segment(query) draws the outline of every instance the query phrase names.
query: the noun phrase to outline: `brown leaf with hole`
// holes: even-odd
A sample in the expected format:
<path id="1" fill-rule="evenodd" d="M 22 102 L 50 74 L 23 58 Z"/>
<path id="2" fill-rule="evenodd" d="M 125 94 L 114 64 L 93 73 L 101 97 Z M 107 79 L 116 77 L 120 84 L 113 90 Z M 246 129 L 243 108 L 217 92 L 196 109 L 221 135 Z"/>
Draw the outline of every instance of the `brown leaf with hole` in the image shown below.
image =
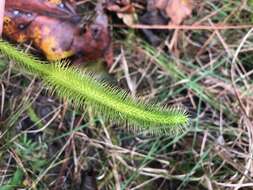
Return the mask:
<path id="1" fill-rule="evenodd" d="M 14 41 L 22 43 L 24 42 L 31 41 L 33 45 L 43 52 L 48 60 L 58 60 L 70 57 L 74 57 L 78 62 L 98 60 L 98 58 L 105 57 L 109 66 L 112 62 L 112 52 L 110 35 L 108 29 L 108 21 L 107 16 L 103 14 L 101 10 L 97 12 L 97 17 L 92 23 L 84 26 L 80 26 L 79 23 L 81 19 L 75 11 L 74 6 L 63 0 L 48 0 L 44 1 L 38 0 L 15 0 L 17 1 L 7 0 L 4 21 L 4 36 Z"/>
<path id="2" fill-rule="evenodd" d="M 171 23 L 174 24 L 178 24 L 182 23 L 184 19 L 190 16 L 191 16 L 193 7 L 193 1 L 191 0 L 154 0 L 154 3 L 155 7 L 162 11 L 165 11 L 166 15 L 171 18 Z"/>

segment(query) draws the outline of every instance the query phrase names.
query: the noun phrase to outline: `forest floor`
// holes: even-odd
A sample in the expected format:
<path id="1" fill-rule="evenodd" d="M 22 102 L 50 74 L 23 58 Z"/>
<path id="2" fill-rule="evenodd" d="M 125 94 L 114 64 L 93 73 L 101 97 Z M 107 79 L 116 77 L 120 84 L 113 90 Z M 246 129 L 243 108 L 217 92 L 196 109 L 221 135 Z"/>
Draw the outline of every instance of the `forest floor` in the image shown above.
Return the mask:
<path id="1" fill-rule="evenodd" d="M 183 133 L 175 136 L 166 135 L 162 136 L 146 136 L 126 130 L 112 121 L 107 123 L 89 108 L 81 110 L 64 100 L 60 100 L 55 96 L 48 93 L 41 80 L 17 68 L 14 63 L 1 56 L 0 63 L 1 78 L 0 83 L 0 190 L 9 182 L 15 180 L 20 183 L 20 189 L 43 189 L 118 190 L 122 189 L 133 190 L 238 190 L 253 189 L 253 28 L 246 25 L 253 24 L 253 1 L 237 0 L 224 1 L 206 0 L 198 3 L 193 9 L 192 15 L 185 19 L 183 23 L 184 27 L 176 29 L 153 31 L 160 42 L 158 45 L 143 33 L 143 29 L 134 29 L 125 23 L 114 13 L 108 13 L 114 49 L 114 62 L 109 70 L 98 68 L 94 69 L 115 85 L 142 99 L 168 106 L 176 106 L 185 107 L 191 118 L 191 123 Z M 137 23 L 147 11 L 145 1 L 133 0 L 135 8 L 135 18 Z M 197 23 L 198 28 L 187 27 Z M 86 1 L 80 1 L 79 5 L 85 5 Z"/>

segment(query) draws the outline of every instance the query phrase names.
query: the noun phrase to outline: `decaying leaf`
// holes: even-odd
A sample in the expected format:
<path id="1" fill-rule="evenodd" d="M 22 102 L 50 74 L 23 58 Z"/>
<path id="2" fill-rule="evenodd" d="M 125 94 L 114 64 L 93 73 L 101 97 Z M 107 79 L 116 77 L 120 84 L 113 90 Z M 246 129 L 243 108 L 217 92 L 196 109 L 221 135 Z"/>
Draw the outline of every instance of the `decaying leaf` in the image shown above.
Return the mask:
<path id="1" fill-rule="evenodd" d="M 36 13 L 50 16 L 67 17 L 76 15 L 76 13 L 74 7 L 74 3 L 70 1 L 54 0 L 47 0 L 43 1 L 39 0 L 14 0 L 16 1 L 10 0 L 6 0 L 6 8 L 10 8 L 22 11 L 26 11 L 28 10 L 32 12 L 36 12 Z"/>
<path id="2" fill-rule="evenodd" d="M 185 18 L 190 16 L 192 12 L 193 6 L 193 1 L 191 0 L 153 0 L 154 2 L 154 6 L 160 10 L 165 12 L 167 15 L 167 16 L 171 18 L 172 25 L 173 24 L 180 24 Z"/>
<path id="3" fill-rule="evenodd" d="M 74 56 L 77 59 L 84 61 L 88 61 L 95 60 L 101 57 L 104 57 L 109 65 L 112 63 L 112 52 L 110 35 L 108 29 L 108 23 L 107 16 L 103 14 L 102 10 L 97 11 L 97 16 L 93 23 L 82 27 L 77 24 L 81 19 L 75 11 L 75 9 L 72 3 L 60 0 L 48 0 L 44 1 L 38 0 L 7 0 L 4 21 L 4 36 L 5 36 L 14 41 L 24 43 L 22 42 L 32 41 L 33 45 L 42 51 L 49 60 L 57 60 Z"/>
<path id="4" fill-rule="evenodd" d="M 134 24 L 134 19 L 135 21 L 134 16 L 135 15 L 131 14 L 117 13 L 117 15 L 121 20 L 122 18 L 122 20 L 124 23 L 125 24 L 128 26 L 132 26 L 130 25 Z"/>
<path id="5" fill-rule="evenodd" d="M 134 7 L 130 1 L 131 0 L 105 0 L 105 3 L 104 3 L 107 10 L 114 12 L 121 13 L 125 13 L 125 14 L 129 13 L 129 14 L 134 12 Z"/>
<path id="6" fill-rule="evenodd" d="M 134 24 L 135 16 L 135 9 L 132 3 L 128 0 L 106 0 L 105 3 L 105 5 L 106 9 L 117 14 L 118 18 L 122 19 L 122 20 L 125 24 L 129 26 L 133 24 Z"/>

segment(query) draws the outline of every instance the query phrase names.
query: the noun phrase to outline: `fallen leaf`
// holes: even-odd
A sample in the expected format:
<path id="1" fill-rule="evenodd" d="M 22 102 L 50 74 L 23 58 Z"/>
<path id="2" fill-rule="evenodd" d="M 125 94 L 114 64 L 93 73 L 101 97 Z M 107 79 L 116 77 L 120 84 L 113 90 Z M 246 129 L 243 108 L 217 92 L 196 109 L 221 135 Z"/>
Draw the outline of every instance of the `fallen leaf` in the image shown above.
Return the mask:
<path id="1" fill-rule="evenodd" d="M 3 32 L 4 36 L 14 41 L 24 43 L 22 42 L 32 41 L 34 46 L 41 50 L 47 58 L 49 60 L 58 60 L 70 57 L 75 57 L 76 61 L 80 62 L 87 61 L 91 61 L 103 57 L 107 60 L 109 66 L 112 62 L 112 52 L 110 35 L 108 29 L 108 23 L 107 16 L 102 13 L 101 11 L 97 12 L 97 16 L 93 23 L 92 23 L 81 28 L 78 23 L 81 19 L 75 11 L 74 7 L 64 1 L 55 1 L 49 0 L 45 1 L 37 0 L 15 0 L 17 1 L 7 0 L 6 3 L 6 7 L 4 19 L 4 30 Z"/>
<path id="2" fill-rule="evenodd" d="M 134 16 L 135 15 L 131 14 L 117 13 L 117 15 L 121 20 L 122 18 L 122 20 L 124 23 L 125 24 L 128 26 L 130 26 L 134 24 L 134 19 L 135 21 Z"/>
<path id="3" fill-rule="evenodd" d="M 126 13 L 131 14 L 129 13 L 134 13 L 135 10 L 133 5 L 129 2 L 131 1 L 125 0 L 121 0 L 120 2 L 113 0 L 106 0 L 104 4 L 104 5 L 108 11 L 120 13 Z"/>
<path id="4" fill-rule="evenodd" d="M 42 15 L 52 16 L 56 17 L 57 16 L 63 18 L 61 17 L 66 17 L 66 18 L 77 14 L 74 8 L 74 4 L 70 2 L 72 1 L 67 2 L 60 0 L 52 1 L 54 0 L 47 0 L 43 1 L 39 0 L 29 0 L 31 1 L 23 0 L 14 0 L 16 1 L 10 0 L 6 0 L 6 7 L 7 9 L 10 8 L 22 11 L 26 11 L 28 10 L 32 12 L 35 12 Z"/>
<path id="5" fill-rule="evenodd" d="M 115 12 L 117 14 L 118 18 L 122 19 L 122 21 L 128 26 L 132 26 L 130 25 L 134 24 L 135 18 L 135 11 L 134 6 L 129 2 L 131 1 L 125 0 L 118 1 L 116 0 L 106 0 L 105 5 L 105 6 L 108 11 Z"/>
<path id="6" fill-rule="evenodd" d="M 193 7 L 193 1 L 191 0 L 154 0 L 154 3 L 155 7 L 162 11 L 166 11 L 165 12 L 169 18 L 170 17 L 172 25 L 173 24 L 178 24 L 182 23 L 183 20 L 188 17 L 191 16 Z"/>

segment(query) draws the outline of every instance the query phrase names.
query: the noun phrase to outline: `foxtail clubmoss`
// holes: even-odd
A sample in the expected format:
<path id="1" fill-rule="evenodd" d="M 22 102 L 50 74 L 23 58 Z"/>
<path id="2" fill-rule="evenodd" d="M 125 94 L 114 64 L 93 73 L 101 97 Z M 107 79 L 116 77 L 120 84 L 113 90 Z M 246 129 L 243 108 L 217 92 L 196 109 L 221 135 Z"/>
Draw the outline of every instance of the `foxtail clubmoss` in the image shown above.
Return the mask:
<path id="1" fill-rule="evenodd" d="M 166 108 L 133 99 L 124 92 L 116 88 L 111 87 L 105 83 L 100 82 L 95 79 L 89 74 L 80 71 L 76 68 L 71 67 L 67 67 L 65 63 L 61 62 L 56 62 L 48 64 L 28 54 L 18 50 L 8 43 L 0 40 L 0 50 L 2 54 L 17 62 L 22 68 L 36 75 L 44 80 L 45 84 L 51 88 L 58 96 L 66 98 L 71 101 L 80 106 L 91 106 L 99 114 L 105 118 L 121 125 L 126 126 L 130 129 L 140 132 L 159 135 L 168 134 L 174 134 L 180 132 L 188 124 L 189 120 L 187 113 L 184 110 L 175 108 Z"/>

